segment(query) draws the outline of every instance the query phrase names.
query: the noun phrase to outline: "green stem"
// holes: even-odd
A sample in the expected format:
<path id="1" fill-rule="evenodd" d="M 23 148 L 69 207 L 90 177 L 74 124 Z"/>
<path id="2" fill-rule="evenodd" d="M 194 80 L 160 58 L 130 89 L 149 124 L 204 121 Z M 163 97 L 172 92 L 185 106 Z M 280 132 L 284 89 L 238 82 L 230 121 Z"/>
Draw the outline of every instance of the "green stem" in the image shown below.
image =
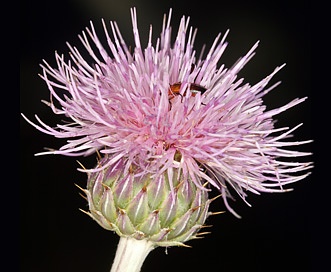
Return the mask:
<path id="1" fill-rule="evenodd" d="M 147 240 L 138 240 L 133 238 L 125 237 L 121 237 L 118 245 L 114 261 L 110 272 L 138 272 L 140 271 L 144 261 L 147 256 L 155 247 L 153 243 Z"/>

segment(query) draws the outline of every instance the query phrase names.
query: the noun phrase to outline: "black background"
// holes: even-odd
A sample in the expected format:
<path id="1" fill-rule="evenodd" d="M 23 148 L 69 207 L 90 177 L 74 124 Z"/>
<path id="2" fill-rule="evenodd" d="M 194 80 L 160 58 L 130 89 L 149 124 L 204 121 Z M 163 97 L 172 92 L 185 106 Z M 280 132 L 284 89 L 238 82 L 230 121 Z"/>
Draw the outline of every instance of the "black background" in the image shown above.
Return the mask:
<path id="1" fill-rule="evenodd" d="M 298 5 L 285 1 L 214 1 L 206 0 L 198 2 L 188 1 L 159 1 L 61 0 L 48 2 L 38 1 L 21 1 L 20 62 L 20 111 L 32 120 L 35 113 L 48 124 L 54 125 L 61 119 L 56 119 L 50 109 L 40 101 L 49 99 L 48 87 L 38 75 L 41 71 L 39 64 L 44 59 L 54 65 L 54 51 L 67 54 L 66 40 L 84 51 L 77 36 L 92 20 L 102 38 L 101 19 L 117 21 L 123 36 L 129 45 L 133 43 L 130 13 L 130 7 L 136 7 L 142 44 L 146 44 L 149 25 L 153 24 L 154 38 L 159 36 L 163 15 L 173 8 L 172 25 L 175 33 L 182 15 L 191 16 L 191 26 L 199 28 L 195 46 L 199 52 L 204 43 L 209 47 L 218 33 L 231 29 L 227 39 L 229 45 L 221 61 L 229 67 L 259 39 L 260 44 L 253 59 L 248 63 L 240 75 L 253 84 L 265 77 L 278 65 L 287 64 L 275 77 L 274 82 L 281 80 L 282 84 L 264 99 L 269 109 L 280 106 L 297 97 L 310 97 L 307 101 L 278 116 L 277 126 L 294 126 L 304 121 L 304 125 L 295 132 L 297 140 L 315 139 L 314 143 L 301 149 L 316 152 L 316 132 L 313 128 L 313 111 L 315 90 L 312 82 L 312 48 L 311 6 L 303 0 Z M 96 157 L 80 158 L 49 155 L 36 157 L 35 153 L 42 151 L 44 147 L 60 148 L 66 140 L 57 139 L 39 132 L 20 118 L 20 261 L 21 271 L 45 271 L 54 272 L 81 271 L 109 271 L 116 249 L 118 238 L 115 234 L 103 229 L 78 209 L 86 209 L 86 202 L 79 194 L 79 190 L 74 184 L 84 187 L 86 180 L 85 174 L 79 173 L 77 159 L 85 165 L 92 168 Z M 317 246 L 313 241 L 316 227 L 313 186 L 317 179 L 315 173 L 317 166 L 312 175 L 294 185 L 294 191 L 282 194 L 249 195 L 248 200 L 252 205 L 251 209 L 239 199 L 232 205 L 243 218 L 239 220 L 229 213 L 208 218 L 207 223 L 212 225 L 211 233 L 201 240 L 192 241 L 188 243 L 192 248 L 169 248 L 167 255 L 164 248 L 158 248 L 151 252 L 144 263 L 142 271 L 266 271 L 318 271 L 318 264 L 313 257 Z M 223 202 L 217 200 L 212 207 L 214 211 L 224 210 Z M 311 160 L 317 160 L 316 155 Z"/>

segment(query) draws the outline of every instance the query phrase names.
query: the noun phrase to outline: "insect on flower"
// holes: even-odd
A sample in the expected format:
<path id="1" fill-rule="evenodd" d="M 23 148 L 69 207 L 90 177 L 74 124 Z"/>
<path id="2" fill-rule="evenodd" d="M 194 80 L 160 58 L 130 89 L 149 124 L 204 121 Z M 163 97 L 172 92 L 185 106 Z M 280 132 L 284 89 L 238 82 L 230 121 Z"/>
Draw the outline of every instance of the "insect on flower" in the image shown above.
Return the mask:
<path id="1" fill-rule="evenodd" d="M 178 83 L 171 84 L 169 90 L 169 99 L 171 99 L 175 97 L 177 95 L 181 95 L 180 92 L 182 84 L 181 82 L 176 82 Z M 200 85 L 194 83 L 190 83 L 189 86 L 189 90 L 191 91 L 193 98 L 199 91 L 202 95 L 207 89 L 206 88 Z M 186 92 L 184 92 L 184 97 L 186 94 Z"/>

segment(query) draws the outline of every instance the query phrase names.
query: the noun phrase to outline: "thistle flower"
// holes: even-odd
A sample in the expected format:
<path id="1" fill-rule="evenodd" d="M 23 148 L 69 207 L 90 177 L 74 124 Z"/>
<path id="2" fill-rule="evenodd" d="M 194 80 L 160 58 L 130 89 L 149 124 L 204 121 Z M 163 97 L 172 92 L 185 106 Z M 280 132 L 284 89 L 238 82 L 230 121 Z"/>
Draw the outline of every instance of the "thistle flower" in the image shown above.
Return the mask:
<path id="1" fill-rule="evenodd" d="M 137 24 L 136 9 L 131 9 L 134 43 L 133 50 L 126 44 L 115 22 L 110 22 L 111 36 L 106 22 L 102 22 L 108 45 L 104 47 L 100 41 L 92 23 L 79 37 L 86 50 L 93 59 L 93 64 L 88 63 L 77 48 L 69 44 L 70 60 L 66 60 L 64 55 L 55 53 L 57 68 L 52 68 L 45 60 L 42 65 L 43 72 L 41 76 L 50 90 L 50 102 L 45 102 L 56 114 L 66 116 L 72 122 L 59 124 L 53 129 L 37 117 L 38 125 L 24 117 L 31 124 L 42 132 L 60 138 L 68 139 L 66 144 L 58 150 L 50 150 L 38 154 L 59 154 L 69 156 L 86 156 L 98 152 L 100 160 L 94 169 L 84 169 L 88 174 L 87 188 L 83 189 L 87 196 L 90 210 L 88 214 L 103 227 L 114 231 L 123 238 L 118 247 L 119 254 L 136 255 L 125 252 L 128 244 L 144 241 L 143 249 L 135 268 L 139 270 L 148 252 L 157 246 L 183 245 L 186 241 L 196 238 L 206 219 L 210 215 L 208 193 L 213 188 L 221 193 L 226 208 L 236 216 L 240 217 L 230 206 L 227 200 L 231 196 L 230 191 L 235 191 L 246 203 L 247 192 L 258 194 L 262 192 L 286 192 L 285 186 L 303 179 L 309 174 L 312 162 L 292 162 L 293 158 L 310 155 L 310 153 L 288 149 L 311 141 L 289 141 L 290 136 L 301 124 L 293 128 L 274 126 L 275 116 L 303 102 L 306 98 L 296 99 L 281 107 L 267 111 L 262 98 L 280 83 L 269 86 L 270 80 L 284 65 L 278 67 L 258 83 L 251 85 L 236 75 L 254 55 L 258 42 L 230 68 L 218 64 L 227 46 L 225 39 L 228 33 L 216 37 L 205 58 L 202 52 L 198 58 L 194 49 L 196 30 L 189 26 L 189 18 L 182 17 L 174 43 L 172 43 L 171 10 L 168 17 L 164 17 L 161 35 L 153 46 L 151 26 L 147 45 L 144 49 L 141 44 Z M 122 269 L 121 258 L 115 258 L 113 272 Z"/>

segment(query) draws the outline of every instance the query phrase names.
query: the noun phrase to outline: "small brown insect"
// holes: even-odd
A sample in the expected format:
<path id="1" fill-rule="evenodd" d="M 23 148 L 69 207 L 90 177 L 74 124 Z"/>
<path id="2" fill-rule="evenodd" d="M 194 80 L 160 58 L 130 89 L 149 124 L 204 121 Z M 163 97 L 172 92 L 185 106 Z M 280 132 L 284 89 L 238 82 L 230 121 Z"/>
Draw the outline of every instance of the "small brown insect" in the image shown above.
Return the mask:
<path id="1" fill-rule="evenodd" d="M 182 83 L 180 82 L 176 83 L 175 83 L 171 85 L 170 84 L 169 92 L 168 90 L 169 99 L 171 99 L 177 95 L 180 95 L 180 90 Z M 207 89 L 206 88 L 194 83 L 190 83 L 190 87 L 189 88 L 192 93 L 193 98 L 199 91 L 202 95 Z M 185 91 L 184 94 L 182 95 L 185 95 Z"/>

